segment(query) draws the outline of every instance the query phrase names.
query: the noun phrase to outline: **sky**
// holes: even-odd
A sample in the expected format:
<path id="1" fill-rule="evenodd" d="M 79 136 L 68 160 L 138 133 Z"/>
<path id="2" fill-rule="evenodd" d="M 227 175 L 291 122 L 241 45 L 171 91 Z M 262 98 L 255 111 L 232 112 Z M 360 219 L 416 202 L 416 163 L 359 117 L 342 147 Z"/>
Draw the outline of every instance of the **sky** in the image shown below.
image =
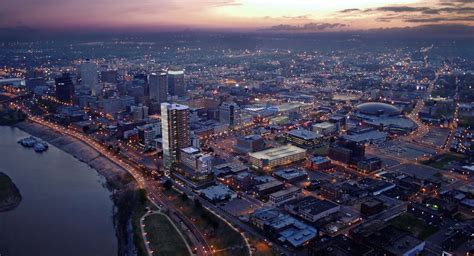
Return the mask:
<path id="1" fill-rule="evenodd" d="M 474 0 L 140 0 L 2 0 L 3 4 L 0 10 L 0 28 L 26 27 L 47 30 L 102 29 L 116 30 L 133 29 L 160 31 L 191 29 L 259 31 L 278 32 L 286 31 L 291 32 L 344 31 L 440 24 L 453 24 L 474 25 Z"/>

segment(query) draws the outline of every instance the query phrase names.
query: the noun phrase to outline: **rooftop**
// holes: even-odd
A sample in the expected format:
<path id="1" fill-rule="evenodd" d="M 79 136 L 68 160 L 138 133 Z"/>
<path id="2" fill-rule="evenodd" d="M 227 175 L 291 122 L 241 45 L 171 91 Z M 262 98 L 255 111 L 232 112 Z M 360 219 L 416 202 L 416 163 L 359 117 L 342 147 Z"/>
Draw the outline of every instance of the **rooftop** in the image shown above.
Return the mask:
<path id="1" fill-rule="evenodd" d="M 330 162 L 330 160 L 326 157 L 320 156 L 316 156 L 311 158 L 311 162 L 315 163 L 316 164 L 320 164 L 328 162 Z"/>
<path id="2" fill-rule="evenodd" d="M 346 140 L 348 140 L 360 143 L 371 141 L 385 140 L 388 136 L 389 135 L 385 132 L 375 131 L 370 131 L 368 132 L 356 134 L 347 135 L 341 136 Z"/>
<path id="3" fill-rule="evenodd" d="M 317 123 L 312 126 L 315 127 L 325 129 L 330 128 L 336 125 L 332 124 L 334 123 L 327 122 L 323 122 L 321 123 Z"/>
<path id="4" fill-rule="evenodd" d="M 200 152 L 200 150 L 194 147 L 188 147 L 186 148 L 182 148 L 181 151 L 185 152 L 183 153 L 191 154 L 195 154 Z"/>
<path id="5" fill-rule="evenodd" d="M 252 134 L 254 135 L 249 135 L 241 137 L 240 137 L 237 139 L 243 140 L 254 141 L 258 140 L 262 138 L 260 135 Z"/>
<path id="6" fill-rule="evenodd" d="M 295 186 L 291 186 L 290 188 L 278 191 L 271 194 L 269 195 L 272 197 L 277 197 L 275 198 L 282 196 L 293 193 L 300 191 L 301 189 Z"/>
<path id="7" fill-rule="evenodd" d="M 175 110 L 184 110 L 189 109 L 189 107 L 185 105 L 177 104 L 171 103 L 173 104 L 167 103 L 162 103 L 161 105 L 162 107 L 165 106 L 168 108 L 166 109 Z"/>
<path id="8" fill-rule="evenodd" d="M 317 215 L 321 213 L 339 206 L 338 204 L 331 202 L 327 200 L 321 200 L 316 198 L 312 196 L 308 196 L 303 198 L 292 203 L 292 204 L 300 209 L 300 211 L 309 213 L 313 215 Z"/>
<path id="9" fill-rule="evenodd" d="M 287 134 L 293 136 L 306 140 L 311 140 L 322 137 L 323 136 L 319 134 L 305 129 L 297 129 L 289 131 L 288 130 Z"/>
<path id="10" fill-rule="evenodd" d="M 272 173 L 276 176 L 286 180 L 290 180 L 296 178 L 304 176 L 307 176 L 307 174 L 305 171 L 294 168 L 287 168 L 289 169 L 284 169 L 275 171 Z"/>
<path id="11" fill-rule="evenodd" d="M 267 182 L 256 186 L 257 191 L 260 191 L 268 189 L 274 187 L 283 185 L 283 183 L 277 180 L 272 181 L 268 182 Z"/>
<path id="12" fill-rule="evenodd" d="M 376 102 L 366 102 L 368 103 L 363 103 L 356 106 L 357 111 L 358 111 L 364 114 L 371 115 L 387 115 L 391 116 L 394 115 L 398 115 L 401 113 L 400 109 L 392 105 L 384 103 Z"/>
<path id="13" fill-rule="evenodd" d="M 289 156 L 295 154 L 304 153 L 307 151 L 303 149 L 295 146 L 289 145 L 285 146 L 283 146 L 252 153 L 249 153 L 249 156 L 258 159 L 262 159 L 273 160 Z"/>

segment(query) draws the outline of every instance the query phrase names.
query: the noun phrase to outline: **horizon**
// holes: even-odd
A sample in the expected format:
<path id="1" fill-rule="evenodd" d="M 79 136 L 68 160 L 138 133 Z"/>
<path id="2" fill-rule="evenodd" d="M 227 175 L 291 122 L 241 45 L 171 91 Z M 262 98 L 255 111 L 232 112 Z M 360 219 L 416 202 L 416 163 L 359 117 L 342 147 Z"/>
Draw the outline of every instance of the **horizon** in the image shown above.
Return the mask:
<path id="1" fill-rule="evenodd" d="M 131 4 L 124 1 L 113 1 L 105 0 L 97 1 L 81 0 L 72 2 L 53 0 L 42 1 L 40 5 L 24 0 L 20 0 L 7 5 L 0 13 L 0 27 L 4 31 L 26 28 L 36 31 L 45 31 L 58 33 L 71 32 L 97 32 L 101 31 L 122 32 L 173 32 L 186 30 L 194 31 L 296 33 L 369 31 L 376 29 L 413 28 L 422 26 L 442 27 L 448 25 L 460 25 L 471 28 L 474 24 L 474 0 L 407 0 L 399 1 L 387 0 L 379 1 L 370 0 L 344 1 L 338 0 L 330 2 L 314 1 L 300 1 L 295 3 L 283 0 L 276 1 L 260 0 L 255 1 L 243 0 L 212 0 L 204 1 L 188 0 L 184 1 L 166 0 L 135 2 Z"/>

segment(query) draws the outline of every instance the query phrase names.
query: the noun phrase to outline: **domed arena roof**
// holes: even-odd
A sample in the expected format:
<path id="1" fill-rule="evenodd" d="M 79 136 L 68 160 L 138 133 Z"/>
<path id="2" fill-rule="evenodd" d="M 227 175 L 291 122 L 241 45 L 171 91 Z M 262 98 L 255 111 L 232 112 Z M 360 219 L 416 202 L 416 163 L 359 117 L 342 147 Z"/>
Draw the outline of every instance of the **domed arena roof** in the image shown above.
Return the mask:
<path id="1" fill-rule="evenodd" d="M 393 116 L 401 114 L 401 110 L 397 107 L 389 104 L 377 102 L 366 102 L 368 103 L 363 103 L 356 106 L 357 111 L 363 114 L 370 115 L 375 115 L 379 116 L 382 115 Z"/>

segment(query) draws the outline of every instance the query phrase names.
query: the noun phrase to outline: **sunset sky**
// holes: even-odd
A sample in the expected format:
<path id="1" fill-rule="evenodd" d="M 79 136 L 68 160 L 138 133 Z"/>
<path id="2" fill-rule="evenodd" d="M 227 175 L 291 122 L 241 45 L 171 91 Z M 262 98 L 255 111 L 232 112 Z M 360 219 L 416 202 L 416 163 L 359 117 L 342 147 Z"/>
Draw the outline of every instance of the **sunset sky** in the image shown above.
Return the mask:
<path id="1" fill-rule="evenodd" d="M 153 30 L 196 29 L 252 30 L 308 32 L 313 31 L 332 31 L 414 26 L 429 24 L 457 24 L 474 25 L 474 0 L 331 0 L 144 0 L 140 1 L 120 0 L 4 0 L 0 12 L 0 27 L 5 28 L 23 26 L 40 29 L 62 30 L 73 29 L 136 29 Z"/>

